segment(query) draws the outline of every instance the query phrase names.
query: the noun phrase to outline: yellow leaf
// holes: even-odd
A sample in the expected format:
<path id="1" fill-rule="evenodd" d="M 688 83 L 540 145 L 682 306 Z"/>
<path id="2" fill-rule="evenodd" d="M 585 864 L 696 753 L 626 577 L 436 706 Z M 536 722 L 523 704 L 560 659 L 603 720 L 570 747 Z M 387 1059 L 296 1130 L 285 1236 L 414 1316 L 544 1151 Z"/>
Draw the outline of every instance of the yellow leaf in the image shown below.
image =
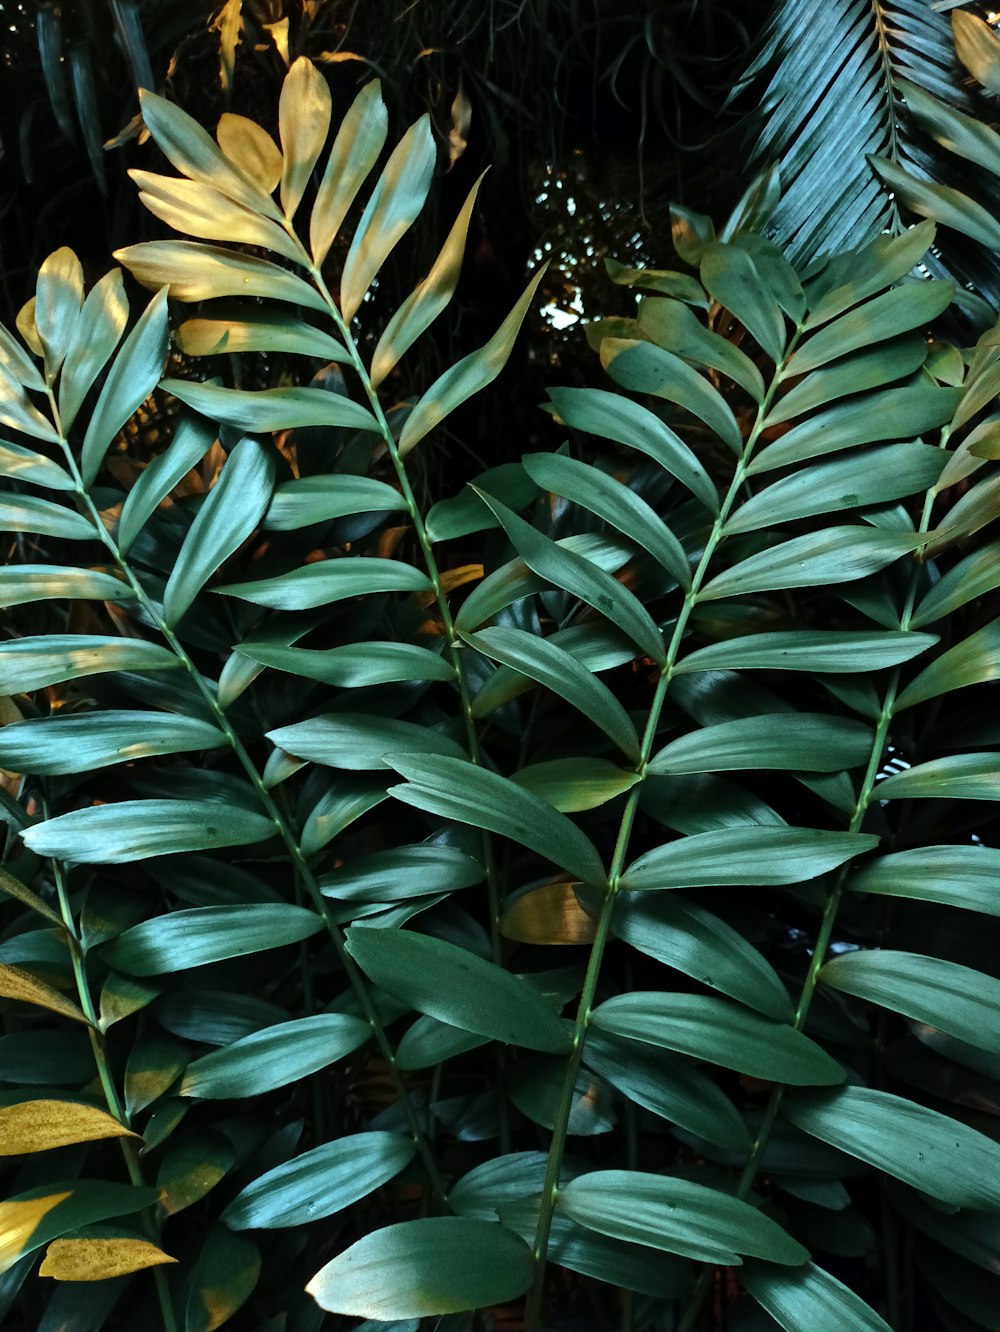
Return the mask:
<path id="1" fill-rule="evenodd" d="M 24 341 L 36 356 L 43 356 L 43 350 L 36 326 L 35 315 L 35 299 L 33 296 L 20 310 L 16 318 L 16 326 Z"/>
<path id="2" fill-rule="evenodd" d="M 51 986 L 41 981 L 23 969 L 9 964 L 0 964 L 0 998 L 13 999 L 43 1007 L 64 1016 L 89 1025 L 88 1020 L 80 1009 Z"/>
<path id="3" fill-rule="evenodd" d="M 5 870 L 0 869 L 0 891 L 18 900 L 24 905 L 28 906 L 58 926 L 62 927 L 63 923 L 59 915 L 40 899 L 33 891 L 26 887 Z"/>
<path id="4" fill-rule="evenodd" d="M 519 941 L 542 945 L 569 945 L 586 944 L 593 941 L 597 924 L 579 905 L 572 882 L 554 882 L 525 893 L 514 900 L 504 913 L 500 929 L 505 937 Z"/>
<path id="5" fill-rule="evenodd" d="M 34 1100 L 0 1108 L 0 1156 L 11 1156 L 48 1150 L 63 1146 L 113 1137 L 138 1137 L 105 1111 L 79 1102 L 52 1100 Z"/>
<path id="6" fill-rule="evenodd" d="M 120 1238 L 87 1238 L 59 1239 L 50 1244 L 38 1273 L 60 1281 L 98 1281 L 120 1276 L 154 1266 L 173 1263 L 178 1261 L 149 1241 L 137 1238 L 124 1237 Z"/>
<path id="7" fill-rule="evenodd" d="M 463 88 L 460 86 L 452 104 L 451 111 L 452 124 L 449 133 L 449 170 L 466 150 L 472 115 L 471 103 Z"/>
<path id="8" fill-rule="evenodd" d="M 0 1202 L 0 1273 L 5 1272 L 21 1257 L 42 1220 L 54 1208 L 71 1196 L 71 1190 L 35 1199 Z"/>
<path id="9" fill-rule="evenodd" d="M 243 116 L 227 112 L 221 117 L 217 127 L 216 136 L 221 150 L 230 161 L 254 179 L 266 193 L 271 194 L 280 180 L 283 167 L 282 153 L 267 131 L 253 121 Z"/>

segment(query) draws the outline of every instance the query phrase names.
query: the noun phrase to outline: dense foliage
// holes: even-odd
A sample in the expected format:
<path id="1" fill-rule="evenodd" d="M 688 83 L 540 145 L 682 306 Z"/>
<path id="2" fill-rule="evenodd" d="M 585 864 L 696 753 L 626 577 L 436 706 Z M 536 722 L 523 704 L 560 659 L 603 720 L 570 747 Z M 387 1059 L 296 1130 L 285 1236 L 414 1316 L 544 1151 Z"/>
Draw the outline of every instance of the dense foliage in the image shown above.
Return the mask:
<path id="1" fill-rule="evenodd" d="M 633 311 L 586 326 L 596 363 L 590 384 L 549 388 L 552 447 L 509 459 L 425 502 L 419 459 L 441 425 L 498 377 L 534 304 L 541 270 L 481 344 L 401 400 L 402 365 L 456 293 L 479 184 L 471 189 L 424 278 L 394 311 L 377 310 L 379 272 L 426 210 L 439 151 L 425 116 L 387 152 L 389 115 L 372 81 L 337 124 L 325 75 L 299 58 L 281 87 L 277 136 L 230 112 L 212 137 L 167 98 L 144 93 L 143 122 L 173 173 L 132 172 L 145 208 L 183 238 L 133 243 L 114 257 L 153 297 L 130 301 L 119 267 L 89 286 L 71 249 L 50 255 L 14 330 L 0 329 L 1 513 L 10 559 L 0 573 L 4 694 L 0 1090 L 0 1318 L 18 1332 L 376 1329 L 769 1329 L 805 1331 L 997 1327 L 1000 1067 L 996 800 L 1000 794 L 1000 736 L 988 706 L 997 671 L 999 324 L 965 350 L 945 337 L 989 309 L 928 274 L 936 227 L 928 220 L 792 263 L 775 242 L 780 175 L 766 171 L 719 233 L 701 213 L 673 210 L 677 270 L 608 266 Z M 898 200 L 976 244 L 989 240 L 987 206 L 887 158 Z M 1000 167 L 993 131 L 916 89 L 911 109 L 955 154 Z M 161 445 L 150 439 L 150 398 L 174 411 Z"/>

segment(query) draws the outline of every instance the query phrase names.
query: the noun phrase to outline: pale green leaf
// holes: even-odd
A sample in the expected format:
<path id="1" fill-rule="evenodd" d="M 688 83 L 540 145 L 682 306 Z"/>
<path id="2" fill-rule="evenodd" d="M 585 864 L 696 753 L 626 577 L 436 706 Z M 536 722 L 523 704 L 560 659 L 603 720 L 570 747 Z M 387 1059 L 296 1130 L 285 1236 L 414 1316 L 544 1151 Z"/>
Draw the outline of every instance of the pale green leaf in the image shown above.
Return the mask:
<path id="1" fill-rule="evenodd" d="M 378 158 L 386 139 L 388 119 L 379 81 L 375 80 L 365 86 L 350 107 L 341 124 L 332 146 L 310 219 L 310 245 L 314 260 L 319 266 L 323 263 L 350 206 Z"/>

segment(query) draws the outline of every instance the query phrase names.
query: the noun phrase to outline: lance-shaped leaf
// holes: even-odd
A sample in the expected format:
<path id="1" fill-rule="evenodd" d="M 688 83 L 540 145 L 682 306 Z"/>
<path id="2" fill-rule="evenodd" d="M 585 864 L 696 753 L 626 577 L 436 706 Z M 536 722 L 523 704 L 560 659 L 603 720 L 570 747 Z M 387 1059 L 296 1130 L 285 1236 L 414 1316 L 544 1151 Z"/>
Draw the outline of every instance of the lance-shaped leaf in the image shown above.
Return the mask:
<path id="1" fill-rule="evenodd" d="M 198 242 L 172 240 L 140 243 L 117 251 L 113 255 L 142 285 L 155 289 L 167 287 L 172 298 L 187 302 L 195 302 L 229 296 L 261 297 L 301 305 L 323 311 L 327 308 L 320 294 L 307 282 L 274 262 Z"/>
<path id="2" fill-rule="evenodd" d="M 125 931 L 106 947 L 104 955 L 110 965 L 130 975 L 149 976 L 179 971 L 298 942 L 323 929 L 322 919 L 313 912 L 286 903 L 258 903 L 248 905 L 200 907 L 177 911 L 145 921 Z"/>
<path id="3" fill-rule="evenodd" d="M 887 188 L 891 190 L 911 212 L 958 231 L 992 250 L 1000 244 L 1000 224 L 992 213 L 960 190 L 927 181 L 905 170 L 889 158 L 874 156 L 869 159 L 872 167 Z"/>
<path id="4" fill-rule="evenodd" d="M 1000 752 L 989 752 L 953 755 L 919 764 L 887 778 L 877 786 L 879 799 L 933 798 L 937 799 L 1000 800 Z"/>
<path id="5" fill-rule="evenodd" d="M 332 113 L 332 101 L 329 88 L 323 75 L 306 57 L 300 56 L 291 66 L 282 84 L 279 102 L 279 128 L 283 157 L 280 196 L 286 218 L 292 218 L 301 200 L 326 141 Z"/>
<path id="6" fill-rule="evenodd" d="M 282 255 L 290 260 L 301 262 L 303 257 L 300 245 L 285 229 L 273 221 L 231 200 L 219 190 L 207 184 L 133 169 L 129 174 L 140 191 L 139 198 L 148 210 L 176 231 L 205 240 L 244 244 L 260 247 Z"/>
<path id="7" fill-rule="evenodd" d="M 552 454 L 531 454 L 522 459 L 523 468 L 540 487 L 580 505 L 602 518 L 645 549 L 685 588 L 690 584 L 690 561 L 679 541 L 646 501 L 628 487 L 599 469 L 565 456 Z"/>
<path id="8" fill-rule="evenodd" d="M 189 1287 L 185 1317 L 185 1332 L 213 1332 L 230 1320 L 249 1298 L 259 1279 L 262 1262 L 257 1246 L 243 1237 L 234 1234 L 223 1225 L 211 1227 L 202 1243 Z"/>
<path id="9" fill-rule="evenodd" d="M 58 395 L 60 418 L 64 432 L 68 432 L 86 395 L 114 351 L 125 328 L 129 310 L 120 269 L 115 268 L 98 281 L 87 296 L 67 351 L 60 378 Z"/>
<path id="10" fill-rule="evenodd" d="M 430 580 L 423 572 L 401 561 L 361 556 L 320 561 L 272 578 L 230 585 L 216 589 L 219 593 L 276 609 L 289 610 L 310 609 L 350 597 L 385 592 L 422 592 L 431 590 Z"/>
<path id="11" fill-rule="evenodd" d="M 208 134 L 192 117 L 170 102 L 146 89 L 140 89 L 140 101 L 144 123 L 158 146 L 172 164 L 191 179 L 209 184 L 245 207 L 280 222 L 281 214 L 269 194 L 250 176 L 227 158 Z"/>
<path id="12" fill-rule="evenodd" d="M 794 1015 L 790 999 L 776 971 L 745 937 L 713 913 L 681 896 L 623 892 L 613 920 L 613 932 L 632 947 L 778 1021 L 789 1021 Z"/>
<path id="13" fill-rule="evenodd" d="M 806 376 L 778 401 L 768 414 L 765 423 L 767 427 L 789 420 L 844 397 L 882 386 L 910 375 L 924 364 L 927 357 L 927 345 L 921 337 L 905 336 L 870 351 L 865 349 Z"/>
<path id="14" fill-rule="evenodd" d="M 866 763 L 870 755 L 873 736 L 871 728 L 851 719 L 808 713 L 770 713 L 764 715 L 737 719 L 701 728 L 668 744 L 651 759 L 646 770 L 657 775 L 751 769 L 770 769 L 833 772 Z"/>
<path id="15" fill-rule="evenodd" d="M 387 136 L 387 111 L 382 99 L 380 81 L 374 80 L 366 85 L 351 105 L 340 126 L 330 153 L 310 218 L 310 246 L 316 265 L 322 264 L 351 204 L 378 158 Z"/>
<path id="16" fill-rule="evenodd" d="M 274 462 L 271 453 L 255 440 L 246 437 L 237 443 L 190 527 L 175 561 L 164 592 L 163 607 L 165 623 L 174 624 L 183 616 L 207 581 L 255 530 L 270 502 L 274 478 Z"/>
<path id="17" fill-rule="evenodd" d="M 49 906 L 33 891 L 4 869 L 0 868 L 0 892 L 14 898 L 38 913 L 61 929 L 64 925 L 61 916 Z"/>
<path id="18" fill-rule="evenodd" d="M 447 844 L 425 843 L 369 853 L 350 860 L 347 865 L 321 877 L 319 882 L 324 895 L 341 900 L 388 902 L 440 891 L 451 892 L 482 882 L 486 872 L 480 861 Z"/>
<path id="19" fill-rule="evenodd" d="M 453 296 L 461 271 L 469 225 L 482 179 L 482 174 L 472 187 L 444 244 L 428 274 L 409 295 L 391 318 L 382 335 L 372 356 L 370 374 L 371 383 L 375 388 L 381 383 L 405 353 L 446 307 Z"/>
<path id="20" fill-rule="evenodd" d="M 102 1235 L 91 1234 L 58 1239 L 50 1243 L 44 1258 L 38 1269 L 39 1275 L 66 1282 L 105 1282 L 139 1271 L 177 1261 L 152 1242 L 143 1238 L 113 1233 Z"/>
<path id="21" fill-rule="evenodd" d="M 804 324 L 805 329 L 812 329 L 868 298 L 877 294 L 909 275 L 924 256 L 934 240 L 935 230 L 933 224 L 925 221 L 904 231 L 900 236 L 882 235 L 859 251 L 854 251 L 834 261 L 824 276 L 826 289 L 815 304 Z"/>
<path id="22" fill-rule="evenodd" d="M 492 383 L 506 364 L 521 325 L 545 271 L 543 266 L 529 282 L 520 298 L 489 341 L 476 351 L 464 357 L 443 373 L 419 399 L 406 419 L 399 441 L 399 455 L 404 456 L 447 416 L 470 397 Z"/>
<path id="23" fill-rule="evenodd" d="M 31 691 L 87 675 L 111 671 L 137 671 L 174 669 L 180 666 L 180 660 L 167 648 L 139 639 L 67 634 L 38 636 L 0 643 L 0 668 L 3 672 L 4 688 L 10 694 Z"/>
<path id="24" fill-rule="evenodd" d="M 922 328 L 939 316 L 951 303 L 954 293 L 954 284 L 937 279 L 907 283 L 869 301 L 817 332 L 796 351 L 785 372 L 787 376 L 803 374 L 846 354 L 909 331 Z"/>
<path id="25" fill-rule="evenodd" d="M 22 1101 L 16 1104 L 0 1107 L 0 1156 L 11 1156 L 44 1151 L 69 1145 L 116 1137 L 138 1137 L 105 1110 L 81 1102 L 42 1099 Z"/>
<path id="26" fill-rule="evenodd" d="M 961 606 L 990 592 L 1000 585 L 1000 543 L 991 543 L 971 553 L 947 571 L 919 602 L 911 622 L 915 626 L 930 623 L 942 618 Z"/>
<path id="27" fill-rule="evenodd" d="M 453 680 L 456 672 L 449 662 L 428 649 L 409 643 L 369 642 L 325 650 L 297 648 L 246 642 L 238 646 L 237 651 L 252 662 L 341 688 L 362 687 L 405 680 Z"/>
<path id="28" fill-rule="evenodd" d="M 625 754 L 638 762 L 640 755 L 640 744 L 633 722 L 614 694 L 589 670 L 568 652 L 546 639 L 515 628 L 495 627 L 464 636 L 469 644 L 489 657 L 518 671 L 541 684 L 578 709 L 611 738 Z"/>
<path id="29" fill-rule="evenodd" d="M 224 1211 L 223 1220 L 232 1229 L 282 1228 L 304 1224 L 332 1215 L 368 1195 L 400 1173 L 412 1159 L 416 1150 L 415 1141 L 393 1133 L 377 1131 L 349 1135 L 322 1145 L 270 1170 L 243 1189 Z"/>
<path id="30" fill-rule="evenodd" d="M 838 584 L 857 580 L 882 569 L 930 540 L 926 535 L 881 531 L 859 526 L 843 526 L 826 528 L 780 543 L 742 561 L 709 581 L 699 592 L 699 601 L 772 590 Z"/>
<path id="31" fill-rule="evenodd" d="M 94 540 L 97 535 L 95 527 L 87 517 L 66 506 L 28 494 L 18 494 L 0 498 L 0 531 L 25 532 L 41 535 L 48 535 L 67 540 Z"/>
<path id="32" fill-rule="evenodd" d="M 677 664 L 676 674 L 723 669 L 779 669 L 831 673 L 864 673 L 900 664 L 920 654 L 937 641 L 937 636 L 906 631 L 866 632 L 827 630 L 801 630 L 796 632 L 765 632 L 726 640 L 692 652 Z"/>
<path id="33" fill-rule="evenodd" d="M 96 1222 L 131 1214 L 157 1203 L 157 1190 L 98 1180 L 73 1178 L 44 1184 L 0 1202 L 0 1273 L 6 1272 L 23 1256 L 38 1249 L 53 1239 Z"/>
<path id="34" fill-rule="evenodd" d="M 281 152 L 274 140 L 260 125 L 244 116 L 226 111 L 221 117 L 216 128 L 216 138 L 225 157 L 240 171 L 258 185 L 266 195 L 272 194 L 282 176 L 283 160 Z"/>
<path id="35" fill-rule="evenodd" d="M 418 1011 L 465 1031 L 527 1049 L 561 1054 L 568 1049 L 569 1037 L 555 1010 L 537 990 L 519 977 L 453 943 L 408 931 L 355 926 L 347 934 L 347 948 L 363 972 L 377 985 Z"/>
<path id="36" fill-rule="evenodd" d="M 221 306 L 212 306 L 205 317 L 186 320 L 175 331 L 175 340 L 179 349 L 189 356 L 223 355 L 244 352 L 291 352 L 329 361 L 349 363 L 350 356 L 343 344 L 326 332 L 303 320 L 276 309 L 265 309 L 258 313 L 242 308 L 230 317 L 224 313 L 225 303 Z"/>
<path id="37" fill-rule="evenodd" d="M 655 395 L 680 406 L 699 418 L 722 440 L 738 453 L 742 447 L 742 432 L 726 401 L 699 372 L 672 353 L 649 343 L 627 339 L 607 338 L 601 342 L 601 363 L 615 382 L 628 390 Z"/>
<path id="38" fill-rule="evenodd" d="M 423 115 L 406 133 L 391 155 L 367 204 L 354 234 L 341 275 L 341 312 L 346 322 L 351 320 L 388 255 L 419 215 L 428 194 L 436 160 L 436 148 L 428 115 Z"/>
<path id="39" fill-rule="evenodd" d="M 807 1086 L 835 1084 L 844 1081 L 844 1070 L 823 1048 L 786 1023 L 774 1022 L 727 999 L 704 995 L 638 991 L 613 997 L 594 1009 L 591 1022 L 602 1031 L 680 1053 L 768 1081 Z"/>
<path id="40" fill-rule="evenodd" d="M 761 373 L 747 355 L 727 339 L 707 329 L 695 313 L 679 300 L 648 298 L 641 302 L 638 323 L 639 330 L 658 345 L 692 363 L 716 369 L 742 387 L 759 403 L 766 393 Z"/>
<path id="41" fill-rule="evenodd" d="M 873 893 L 935 902 L 993 915 L 1000 915 L 1000 896 L 996 889 L 1000 876 L 1000 850 L 979 845 L 954 846 L 944 845 L 916 848 L 873 859 L 848 879 L 848 888 L 861 893 Z"/>
<path id="42" fill-rule="evenodd" d="M 0 440 L 0 475 L 17 480 L 27 481 L 60 491 L 69 491 L 75 489 L 75 482 L 65 469 L 42 455 L 16 444 Z"/>
<path id="43" fill-rule="evenodd" d="M 0 324 L 0 370 L 15 382 L 40 393 L 45 391 L 45 382 L 33 360 L 18 340 L 4 325 Z"/>
<path id="44" fill-rule="evenodd" d="M 897 1095 L 852 1085 L 824 1094 L 789 1096 L 782 1105 L 785 1115 L 802 1130 L 946 1203 L 991 1212 L 1000 1211 L 1000 1145 L 957 1120 Z"/>
<path id="45" fill-rule="evenodd" d="M 216 438 L 216 431 L 204 421 L 185 413 L 179 422 L 169 446 L 143 470 L 126 497 L 119 518 L 117 540 L 120 551 L 126 553 L 159 504 L 168 497 L 177 485 L 201 460 Z"/>
<path id="46" fill-rule="evenodd" d="M 600 1170 L 581 1175 L 560 1189 L 556 1206 L 561 1213 L 597 1232 L 699 1260 L 731 1266 L 740 1265 L 743 1255 L 762 1257 L 777 1263 L 797 1265 L 807 1260 L 808 1252 L 771 1219 L 747 1203 L 718 1190 L 678 1178 L 629 1170 Z"/>
<path id="47" fill-rule="evenodd" d="M 710 512 L 718 512 L 719 500 L 715 486 L 694 454 L 684 442 L 651 411 L 619 395 L 605 390 L 561 388 L 550 390 L 550 399 L 559 418 L 569 427 L 632 447 L 650 457 L 690 490 Z"/>
<path id="48" fill-rule="evenodd" d="M 554 808 L 564 813 L 579 812 L 596 808 L 622 794 L 642 780 L 636 772 L 629 772 L 604 759 L 580 757 L 551 760 L 529 765 L 513 774 L 511 779 Z"/>
<path id="49" fill-rule="evenodd" d="M 958 689 L 1000 678 L 1000 619 L 996 619 L 941 655 L 906 687 L 897 701 L 896 707 L 898 711 Z"/>
<path id="50" fill-rule="evenodd" d="M 852 952 L 833 958 L 823 966 L 819 977 L 823 984 L 888 1008 L 905 1016 L 928 1024 L 978 1048 L 1000 1055 L 1000 981 L 972 968 L 932 956 L 886 949 Z"/>
<path id="51" fill-rule="evenodd" d="M 305 1287 L 322 1310 L 385 1322 L 440 1315 L 508 1303 L 523 1293 L 533 1281 L 534 1263 L 530 1248 L 520 1237 L 496 1222 L 464 1217 L 438 1217 L 405 1222 L 368 1233 L 323 1267 Z"/>
<path id="52" fill-rule="evenodd" d="M 500 520 L 509 538 L 523 561 L 534 573 L 584 601 L 614 623 L 649 656 L 660 663 L 665 659 L 665 651 L 661 634 L 643 604 L 618 581 L 583 557 L 555 543 L 485 492 L 481 492 L 483 499 Z"/>
<path id="53" fill-rule="evenodd" d="M 84 279 L 82 266 L 79 259 L 73 250 L 65 246 L 46 257 L 38 272 L 35 307 L 35 325 L 45 356 L 46 377 L 49 383 L 53 382 L 62 364 L 67 350 L 73 339 L 83 300 Z"/>
<path id="54" fill-rule="evenodd" d="M 276 488 L 265 518 L 265 530 L 294 530 L 316 523 L 329 521 L 335 518 L 365 512 L 388 512 L 406 508 L 406 503 L 399 491 L 377 479 L 347 474 L 331 474 L 319 476 L 308 476 L 281 483 Z"/>
<path id="55" fill-rule="evenodd" d="M 277 834 L 272 818 L 239 807 L 181 799 L 142 799 L 93 806 L 64 814 L 31 826 L 22 833 L 23 840 L 36 854 L 83 863 L 114 864 L 179 852 L 249 844 L 263 841 Z"/>
<path id="56" fill-rule="evenodd" d="M 80 1009 L 51 986 L 19 967 L 4 963 L 0 967 L 0 997 L 26 1003 L 49 1010 L 69 1019 L 89 1025 L 88 1020 Z"/>
<path id="57" fill-rule="evenodd" d="M 394 766 L 385 759 L 386 754 L 444 754 L 462 762 L 467 756 L 461 746 L 445 733 L 418 724 L 380 716 L 344 713 L 329 714 L 267 732 L 269 739 L 283 750 L 301 759 L 347 770 L 360 771 Z"/>
<path id="58" fill-rule="evenodd" d="M 813 1263 L 793 1270 L 752 1260 L 741 1268 L 740 1281 L 753 1297 L 786 1332 L 890 1332 L 889 1325 L 850 1288 Z"/>
<path id="59" fill-rule="evenodd" d="M 53 443 L 60 443 L 60 435 L 32 403 L 22 387 L 6 367 L 0 364 L 0 422 L 37 439 Z"/>
<path id="60" fill-rule="evenodd" d="M 177 714 L 122 710 L 110 710 L 87 713 L 63 713 L 16 722 L 0 729 L 0 766 L 12 771 L 40 775 L 54 775 L 87 771 L 148 756 L 210 749 L 226 744 L 224 735 L 211 723 Z"/>
<path id="61" fill-rule="evenodd" d="M 188 1064 L 180 1086 L 180 1095 L 201 1098 L 229 1099 L 261 1095 L 299 1080 L 343 1058 L 363 1044 L 371 1035 L 370 1025 L 362 1019 L 341 1013 L 323 1013 L 271 1026 L 246 1036 L 219 1050 L 203 1056 Z"/>
<path id="62" fill-rule="evenodd" d="M 84 484 L 89 487 L 96 478 L 107 451 L 117 433 L 152 392 L 159 380 L 166 356 L 168 341 L 167 293 L 161 289 L 151 300 L 123 344 L 110 369 L 89 422 L 82 446 L 80 468 Z"/>
<path id="63" fill-rule="evenodd" d="M 717 830 L 680 838 L 639 856 L 622 875 L 622 888 L 656 890 L 729 885 L 774 885 L 803 882 L 833 869 L 878 845 L 878 837 L 868 834 L 840 833 L 814 829 L 754 824 Z"/>
<path id="64" fill-rule="evenodd" d="M 309 387 L 280 388 L 255 391 L 238 390 L 180 380 L 165 379 L 162 387 L 193 408 L 212 419 L 247 431 L 259 433 L 309 426 L 341 426 L 359 430 L 378 430 L 377 422 L 366 409 L 343 395 Z"/>
<path id="65" fill-rule="evenodd" d="M 511 838 L 570 872 L 579 880 L 600 886 L 607 883 L 605 871 L 594 845 L 570 820 L 507 779 L 462 760 L 444 757 L 410 755 L 389 760 L 392 767 L 407 779 L 407 784 L 388 788 L 391 795 L 418 808 Z"/>
<path id="66" fill-rule="evenodd" d="M 713 298 L 732 313 L 744 326 L 773 362 L 780 363 L 784 353 L 786 334 L 784 319 L 772 292 L 762 280 L 750 255 L 734 245 L 712 244 L 705 249 L 700 262 L 700 275 L 702 283 Z"/>

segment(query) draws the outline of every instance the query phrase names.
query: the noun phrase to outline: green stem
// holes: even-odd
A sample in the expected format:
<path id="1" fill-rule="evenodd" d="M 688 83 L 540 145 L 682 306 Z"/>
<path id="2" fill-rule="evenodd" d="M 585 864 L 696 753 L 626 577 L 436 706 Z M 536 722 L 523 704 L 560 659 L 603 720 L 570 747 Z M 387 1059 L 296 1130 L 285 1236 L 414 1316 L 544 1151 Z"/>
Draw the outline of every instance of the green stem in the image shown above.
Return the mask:
<path id="1" fill-rule="evenodd" d="M 581 994 L 556 1115 L 534 1242 L 535 1278 L 526 1307 L 525 1332 L 537 1332 L 541 1319 L 547 1251 L 574 1093 L 604 955 L 610 937 L 613 916 L 643 784 L 641 779 L 628 794 L 609 870 L 609 888 L 602 905 Z M 778 388 L 782 366 L 778 366 L 770 387 L 758 409 L 755 422 L 742 451 L 730 485 L 711 530 L 674 627 L 649 712 L 635 771 L 643 779 L 653 750 L 660 719 L 690 617 L 721 539 L 723 528 L 740 495 L 749 462 L 759 437 L 772 399 Z M 797 331 L 786 352 L 786 359 L 794 351 L 799 335 Z"/>
<path id="2" fill-rule="evenodd" d="M 261 805 L 272 820 L 294 867 L 316 910 L 323 920 L 338 957 L 389 1070 L 432 1188 L 442 1204 L 446 1199 L 446 1190 L 407 1091 L 402 1075 L 363 976 L 347 951 L 343 934 L 336 922 L 294 834 L 218 700 L 216 693 L 202 676 L 173 630 L 165 623 L 161 611 L 151 599 L 102 521 L 100 514 L 85 487 L 68 442 L 61 438 L 62 451 L 75 483 L 78 500 L 93 521 L 99 535 L 135 593 L 146 614 L 167 642 L 207 704 L 215 721 L 256 792 Z M 59 430 L 57 409 L 50 393 L 54 420 Z"/>

